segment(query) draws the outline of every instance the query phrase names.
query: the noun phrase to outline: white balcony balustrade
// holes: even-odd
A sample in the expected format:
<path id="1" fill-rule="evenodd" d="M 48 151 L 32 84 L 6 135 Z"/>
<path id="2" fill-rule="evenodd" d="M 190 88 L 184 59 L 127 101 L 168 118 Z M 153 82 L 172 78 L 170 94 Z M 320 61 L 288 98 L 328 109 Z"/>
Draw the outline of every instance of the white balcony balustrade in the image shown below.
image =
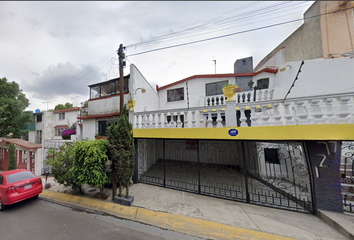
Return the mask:
<path id="1" fill-rule="evenodd" d="M 264 91 L 260 90 L 256 97 L 260 99 L 254 102 L 252 92 L 238 93 L 235 98 L 236 104 L 234 108 L 226 107 L 225 102 L 221 104 L 221 95 L 218 100 L 209 101 L 215 105 L 195 108 L 183 109 L 164 110 L 147 112 L 136 112 L 130 111 L 130 114 L 134 114 L 133 119 L 133 126 L 138 129 L 147 128 L 197 128 L 226 127 L 226 116 L 231 116 L 235 121 L 227 124 L 231 126 L 247 127 L 260 126 L 296 125 L 319 124 L 339 124 L 354 123 L 354 93 L 350 93 L 338 95 L 329 95 L 304 98 L 288 99 L 283 102 L 282 100 L 272 100 L 272 91 Z M 241 103 L 238 99 L 242 99 Z"/>

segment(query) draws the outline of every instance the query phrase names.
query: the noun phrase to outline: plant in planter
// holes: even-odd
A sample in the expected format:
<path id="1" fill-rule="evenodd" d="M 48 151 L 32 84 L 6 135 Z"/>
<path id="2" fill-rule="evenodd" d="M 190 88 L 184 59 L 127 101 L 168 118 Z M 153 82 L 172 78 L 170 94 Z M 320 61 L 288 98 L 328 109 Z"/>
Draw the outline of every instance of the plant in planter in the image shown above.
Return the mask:
<path id="1" fill-rule="evenodd" d="M 95 137 L 96 140 L 104 139 L 108 138 L 105 136 L 101 136 L 99 135 L 101 134 L 97 133 L 96 132 Z"/>
<path id="2" fill-rule="evenodd" d="M 229 83 L 223 86 L 223 90 L 222 88 L 224 94 L 227 99 L 226 101 L 236 100 L 233 97 L 236 93 L 237 92 L 242 90 L 242 88 L 238 88 L 238 85 Z"/>
<path id="3" fill-rule="evenodd" d="M 118 121 L 116 120 L 112 121 L 110 126 L 107 129 L 107 133 L 109 144 L 108 148 L 109 148 L 110 155 L 112 162 L 112 173 L 113 177 L 117 180 L 119 186 L 119 190 L 118 197 L 121 198 L 123 197 L 122 192 L 122 185 L 124 184 L 126 187 L 126 192 L 125 199 L 135 199 L 131 196 L 129 196 L 129 182 L 134 173 L 134 164 L 135 166 L 134 158 L 135 150 L 133 134 L 132 128 L 132 124 L 130 123 L 126 113 L 126 106 L 125 104 L 122 113 Z M 116 194 L 114 190 L 113 198 Z M 113 200 L 115 201 L 115 197 Z"/>
<path id="4" fill-rule="evenodd" d="M 66 128 L 62 133 L 62 139 L 66 139 L 67 140 L 71 139 L 71 135 L 76 134 L 76 124 L 77 124 L 76 122 L 71 125 L 71 127 L 68 121 L 68 126 L 70 126 L 67 130 Z"/>

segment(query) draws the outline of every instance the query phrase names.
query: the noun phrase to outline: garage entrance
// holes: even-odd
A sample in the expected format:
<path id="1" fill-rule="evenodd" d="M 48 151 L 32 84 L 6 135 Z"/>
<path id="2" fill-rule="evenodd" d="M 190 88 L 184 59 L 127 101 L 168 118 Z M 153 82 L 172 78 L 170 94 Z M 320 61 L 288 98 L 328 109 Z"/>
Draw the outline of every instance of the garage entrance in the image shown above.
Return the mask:
<path id="1" fill-rule="evenodd" d="M 137 153 L 138 157 L 138 181 L 149 184 L 232 200 L 301 212 L 313 212 L 310 176 L 302 142 L 287 142 L 283 141 L 271 142 L 254 141 L 200 140 L 182 140 L 138 139 Z"/>

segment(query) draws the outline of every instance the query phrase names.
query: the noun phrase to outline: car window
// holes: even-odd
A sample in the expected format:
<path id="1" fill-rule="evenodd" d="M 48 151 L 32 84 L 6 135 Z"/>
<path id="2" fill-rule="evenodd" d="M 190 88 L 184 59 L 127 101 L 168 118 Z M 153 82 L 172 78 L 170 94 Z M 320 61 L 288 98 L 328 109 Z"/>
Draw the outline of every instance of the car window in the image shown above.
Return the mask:
<path id="1" fill-rule="evenodd" d="M 7 176 L 8 183 L 12 183 L 35 177 L 35 176 L 32 172 L 26 171 L 22 172 L 20 172 L 12 174 Z"/>
<path id="2" fill-rule="evenodd" d="M 3 183 L 3 177 L 4 176 L 0 175 L 0 185 L 4 184 Z"/>

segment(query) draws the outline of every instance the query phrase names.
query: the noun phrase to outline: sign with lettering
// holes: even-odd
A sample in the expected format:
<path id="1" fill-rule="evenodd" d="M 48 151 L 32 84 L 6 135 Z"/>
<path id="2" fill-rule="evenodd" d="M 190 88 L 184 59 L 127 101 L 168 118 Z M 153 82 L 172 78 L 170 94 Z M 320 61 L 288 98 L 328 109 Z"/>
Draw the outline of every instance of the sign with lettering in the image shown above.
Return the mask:
<path id="1" fill-rule="evenodd" d="M 238 135 L 238 130 L 236 129 L 230 129 L 228 132 L 230 136 L 234 136 Z"/>

